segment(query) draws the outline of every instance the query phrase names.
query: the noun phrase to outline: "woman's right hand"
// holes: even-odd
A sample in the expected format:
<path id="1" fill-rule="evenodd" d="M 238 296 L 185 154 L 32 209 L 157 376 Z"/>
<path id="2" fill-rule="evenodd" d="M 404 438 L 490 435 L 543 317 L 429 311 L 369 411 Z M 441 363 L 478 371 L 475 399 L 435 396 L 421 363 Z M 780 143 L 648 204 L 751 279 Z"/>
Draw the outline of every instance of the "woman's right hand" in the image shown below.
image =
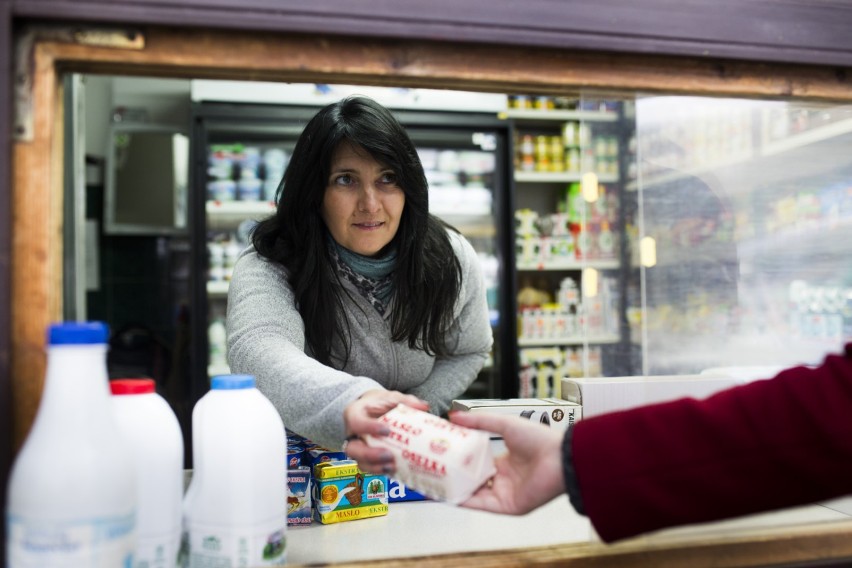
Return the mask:
<path id="1" fill-rule="evenodd" d="M 359 466 L 364 472 L 393 474 L 396 470 L 392 454 L 385 449 L 368 446 L 361 437 L 365 435 L 386 436 L 391 431 L 377 419 L 401 403 L 420 410 L 429 411 L 429 404 L 416 396 L 394 391 L 375 389 L 366 392 L 346 407 L 343 412 L 345 432 L 347 437 L 343 448 L 349 457 L 358 461 Z"/>

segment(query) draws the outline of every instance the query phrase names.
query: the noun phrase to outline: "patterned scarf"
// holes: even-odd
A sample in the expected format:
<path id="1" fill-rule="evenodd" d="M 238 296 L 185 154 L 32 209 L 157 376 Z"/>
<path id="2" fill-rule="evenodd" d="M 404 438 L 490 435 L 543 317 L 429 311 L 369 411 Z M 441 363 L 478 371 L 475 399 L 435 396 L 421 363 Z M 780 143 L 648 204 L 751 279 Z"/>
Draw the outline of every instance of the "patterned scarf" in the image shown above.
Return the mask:
<path id="1" fill-rule="evenodd" d="M 357 254 L 339 245 L 333 238 L 329 237 L 329 250 L 336 264 L 338 274 L 350 281 L 364 298 L 382 315 L 385 313 L 393 291 L 392 282 L 392 273 L 395 267 L 397 254 L 395 247 L 381 258 L 372 258 Z"/>

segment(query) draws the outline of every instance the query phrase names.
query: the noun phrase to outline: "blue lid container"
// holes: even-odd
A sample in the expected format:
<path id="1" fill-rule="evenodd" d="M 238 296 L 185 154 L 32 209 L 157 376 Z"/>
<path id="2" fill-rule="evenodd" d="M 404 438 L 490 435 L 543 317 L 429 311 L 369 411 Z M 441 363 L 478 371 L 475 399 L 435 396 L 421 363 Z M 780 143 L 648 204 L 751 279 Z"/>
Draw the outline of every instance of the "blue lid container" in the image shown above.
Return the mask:
<path id="1" fill-rule="evenodd" d="M 214 376 L 211 381 L 211 388 L 215 390 L 233 390 L 255 388 L 255 377 L 252 375 L 241 375 L 233 374 L 231 375 L 222 375 Z"/>
<path id="2" fill-rule="evenodd" d="M 96 344 L 106 344 L 109 336 L 109 329 L 106 323 L 100 322 L 65 322 L 49 325 L 47 335 L 48 344 L 53 345 Z"/>

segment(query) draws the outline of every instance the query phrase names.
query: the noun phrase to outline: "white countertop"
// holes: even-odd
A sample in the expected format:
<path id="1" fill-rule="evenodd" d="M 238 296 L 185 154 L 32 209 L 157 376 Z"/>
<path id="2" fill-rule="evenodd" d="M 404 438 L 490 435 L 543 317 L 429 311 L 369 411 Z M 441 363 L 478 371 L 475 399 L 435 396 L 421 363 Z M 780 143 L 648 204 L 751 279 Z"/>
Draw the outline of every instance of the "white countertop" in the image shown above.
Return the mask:
<path id="1" fill-rule="evenodd" d="M 587 518 L 578 515 L 564 496 L 529 514 L 518 517 L 490 514 L 431 501 L 391 503 L 386 516 L 326 525 L 315 523 L 309 526 L 287 527 L 288 564 L 316 564 L 424 556 L 440 554 L 503 550 L 564 544 L 600 542 Z M 745 530 L 846 520 L 851 518 L 847 515 L 823 505 L 811 505 L 792 509 L 719 522 L 667 530 L 643 538 L 649 540 L 696 536 L 714 537 L 738 534 Z"/>
<path id="2" fill-rule="evenodd" d="M 315 522 L 311 525 L 287 527 L 288 564 L 315 564 L 380 560 L 446 554 L 503 550 L 572 544 L 601 543 L 588 518 L 577 514 L 565 496 L 561 496 L 525 516 L 500 515 L 458 507 L 435 501 L 390 502 L 388 515 L 326 525 Z M 675 538 L 734 536 L 749 530 L 847 520 L 852 519 L 852 505 L 841 500 L 821 505 L 817 504 L 712 523 L 675 528 L 640 537 L 649 542 Z M 496 456 L 506 451 L 502 440 L 492 440 L 492 450 Z"/>

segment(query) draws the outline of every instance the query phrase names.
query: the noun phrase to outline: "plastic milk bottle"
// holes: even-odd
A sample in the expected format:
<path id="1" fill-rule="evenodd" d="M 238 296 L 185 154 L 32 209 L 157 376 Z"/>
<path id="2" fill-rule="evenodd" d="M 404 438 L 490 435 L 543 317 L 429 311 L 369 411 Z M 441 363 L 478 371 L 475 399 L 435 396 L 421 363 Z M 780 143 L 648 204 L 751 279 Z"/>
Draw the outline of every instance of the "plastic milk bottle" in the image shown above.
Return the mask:
<path id="1" fill-rule="evenodd" d="M 119 379 L 110 381 L 112 409 L 121 434 L 133 454 L 137 477 L 137 544 L 134 564 L 135 568 L 175 568 L 181 535 L 184 448 L 181 430 L 176 416 L 166 400 L 156 393 L 154 380 L 146 378 L 134 379 Z"/>
<path id="2" fill-rule="evenodd" d="M 121 437 L 111 411 L 106 362 L 108 327 L 102 323 L 66 323 L 49 326 L 48 334 L 46 380 L 39 408 L 31 430 L 12 468 L 7 493 L 7 567 L 12 568 L 108 568 L 131 566 L 136 542 L 136 478 L 131 455 Z"/>
<path id="3" fill-rule="evenodd" d="M 254 377 L 250 375 L 221 375 L 212 378 L 211 390 L 200 399 L 193 411 L 193 480 L 184 502 L 186 541 L 188 545 L 188 564 L 191 568 L 283 565 L 286 561 L 287 489 L 287 452 L 285 428 L 277 411 L 269 400 L 256 389 Z"/>

